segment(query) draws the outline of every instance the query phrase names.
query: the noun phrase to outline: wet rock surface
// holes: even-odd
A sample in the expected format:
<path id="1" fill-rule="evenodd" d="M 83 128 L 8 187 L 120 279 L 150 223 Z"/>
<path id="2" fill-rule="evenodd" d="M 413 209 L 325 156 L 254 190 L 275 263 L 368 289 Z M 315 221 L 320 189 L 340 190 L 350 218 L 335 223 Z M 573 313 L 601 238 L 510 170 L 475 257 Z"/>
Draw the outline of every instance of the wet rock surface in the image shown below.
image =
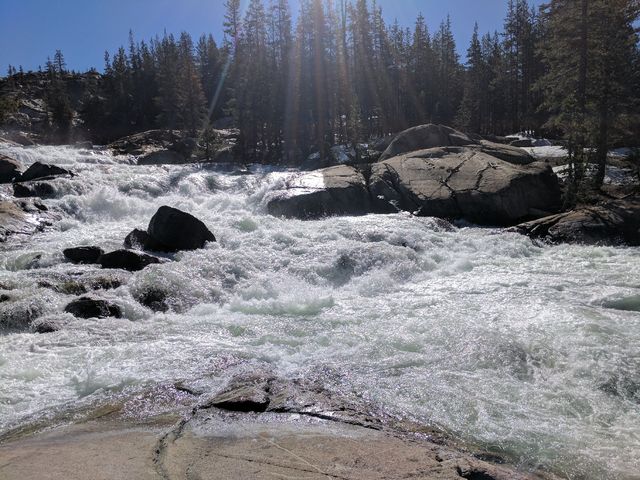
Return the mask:
<path id="1" fill-rule="evenodd" d="M 63 254 L 70 262 L 81 264 L 94 264 L 98 263 L 101 256 L 105 253 L 102 248 L 94 246 L 85 246 L 81 247 L 76 247 L 63 250 Z"/>
<path id="2" fill-rule="evenodd" d="M 627 245 L 636 246 L 640 245 L 640 196 L 626 199 L 603 202 L 598 205 L 580 207 L 572 211 L 543 218 L 516 226 L 513 230 L 531 237 L 557 243 L 564 242 L 591 245 Z"/>
<path id="3" fill-rule="evenodd" d="M 169 252 L 185 250 L 196 250 L 204 247 L 207 242 L 216 242 L 215 237 L 203 222 L 190 214 L 168 206 L 162 206 L 151 219 L 147 231 L 148 235 L 161 246 L 164 250 Z"/>
<path id="4" fill-rule="evenodd" d="M 14 179 L 20 175 L 21 166 L 20 163 L 13 159 L 4 155 L 0 154 L 0 183 L 11 183 Z"/>
<path id="5" fill-rule="evenodd" d="M 103 269 L 121 269 L 133 272 L 142 270 L 150 265 L 160 263 L 160 261 L 157 257 L 129 250 L 119 250 L 102 255 L 100 258 L 99 262 Z"/>
<path id="6" fill-rule="evenodd" d="M 107 318 L 109 317 L 122 318 L 122 311 L 120 307 L 105 300 L 97 299 L 89 297 L 82 297 L 71 302 L 65 307 L 64 311 L 73 315 L 78 318 L 88 319 L 91 318 Z"/>
<path id="7" fill-rule="evenodd" d="M 46 206 L 36 199 L 28 199 L 23 200 L 12 200 L 0 201 L 0 242 L 6 241 L 8 237 L 15 235 L 29 235 L 42 230 L 58 219 L 58 215 L 48 211 Z"/>
<path id="8" fill-rule="evenodd" d="M 39 162 L 34 162 L 27 170 L 14 180 L 17 182 L 26 182 L 34 180 L 63 175 L 72 175 L 74 174 L 70 171 L 54 165 L 50 165 Z"/>
<path id="9" fill-rule="evenodd" d="M 328 391 L 315 381 L 277 379 L 265 371 L 233 378 L 222 391 L 210 393 L 206 388 L 194 389 L 184 386 L 153 387 L 152 391 L 135 394 L 119 404 L 107 404 L 75 416 L 73 425 L 24 436 L 24 432 L 38 431 L 38 426 L 7 433 L 0 440 L 0 460 L 6 473 L 25 480 L 38 479 L 46 464 L 53 480 L 72 478 L 80 465 L 88 478 L 170 479 L 177 478 L 227 479 L 276 477 L 310 479 L 333 478 L 352 480 L 417 478 L 515 480 L 556 479 L 551 473 L 518 471 L 499 456 L 483 451 L 470 452 L 457 446 L 437 431 L 380 415 L 374 407 Z"/>

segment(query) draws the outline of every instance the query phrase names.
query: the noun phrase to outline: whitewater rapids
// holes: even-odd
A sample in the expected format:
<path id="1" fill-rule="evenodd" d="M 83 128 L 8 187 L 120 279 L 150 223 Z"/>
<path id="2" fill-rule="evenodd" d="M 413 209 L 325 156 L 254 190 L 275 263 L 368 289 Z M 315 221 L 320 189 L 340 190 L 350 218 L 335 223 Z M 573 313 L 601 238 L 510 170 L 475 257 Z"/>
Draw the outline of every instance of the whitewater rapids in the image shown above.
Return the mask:
<path id="1" fill-rule="evenodd" d="M 400 215 L 333 218 L 310 222 L 278 219 L 265 214 L 264 197 L 292 173 L 257 167 L 242 171 L 186 166 L 137 167 L 131 158 L 68 147 L 17 147 L 0 144 L 0 152 L 20 161 L 26 167 L 37 160 L 72 169 L 78 176 L 56 180 L 56 198 L 43 202 L 63 218 L 51 228 L 28 238 L 13 237 L 0 246 L 0 285 L 10 288 L 11 301 L 0 304 L 1 315 L 18 305 L 40 310 L 43 318 L 67 324 L 61 331 L 49 334 L 7 331 L 0 333 L 0 433 L 30 419 L 129 389 L 202 376 L 227 357 L 268 362 L 279 376 L 293 378 L 321 372 L 393 413 L 447 429 L 452 435 L 506 455 L 524 467 L 543 466 L 569 478 L 632 479 L 640 472 L 640 249 L 537 245 L 526 237 L 491 229 L 468 228 L 450 229 L 435 220 Z M 62 312 L 74 297 L 40 286 L 72 272 L 95 272 L 95 267 L 66 264 L 61 250 L 72 246 L 97 245 L 107 250 L 121 248 L 124 237 L 134 228 L 143 228 L 161 204 L 187 211 L 204 221 L 219 240 L 200 251 L 180 253 L 131 276 L 123 286 L 96 294 L 122 307 L 125 319 L 79 320 Z M 134 299 L 151 286 L 169 292 L 170 312 L 154 314 Z M 1 186 L 2 197 L 11 197 L 11 186 Z"/>

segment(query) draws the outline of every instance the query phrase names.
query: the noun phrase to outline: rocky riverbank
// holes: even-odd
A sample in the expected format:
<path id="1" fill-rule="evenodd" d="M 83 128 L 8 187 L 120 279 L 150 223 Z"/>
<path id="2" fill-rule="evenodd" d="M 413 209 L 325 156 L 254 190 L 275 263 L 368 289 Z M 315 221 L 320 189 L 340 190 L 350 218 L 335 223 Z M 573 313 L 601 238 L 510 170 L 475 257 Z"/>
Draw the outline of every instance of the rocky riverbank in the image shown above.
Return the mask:
<path id="1" fill-rule="evenodd" d="M 204 379 L 190 384 L 165 385 L 133 395 L 119 402 L 92 408 L 75 414 L 65 413 L 65 424 L 56 426 L 38 424 L 22 428 L 0 437 L 0 474 L 4 478 L 27 480 L 41 479 L 44 471 L 50 480 L 74 478 L 109 479 L 252 479 L 277 478 L 395 479 L 410 478 L 435 479 L 528 480 L 557 478 L 549 473 L 516 469 L 507 459 L 493 453 L 462 446 L 440 431 L 388 416 L 379 409 L 362 401 L 330 393 L 319 384 L 305 380 L 287 381 L 259 371 L 235 377 L 220 391 L 209 392 Z"/>

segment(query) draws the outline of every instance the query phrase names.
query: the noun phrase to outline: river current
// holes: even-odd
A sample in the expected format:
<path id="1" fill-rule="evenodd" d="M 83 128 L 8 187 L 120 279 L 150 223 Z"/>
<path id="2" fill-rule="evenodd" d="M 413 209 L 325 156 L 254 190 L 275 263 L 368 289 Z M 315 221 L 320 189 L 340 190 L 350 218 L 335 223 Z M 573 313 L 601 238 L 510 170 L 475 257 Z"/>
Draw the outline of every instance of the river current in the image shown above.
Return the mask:
<path id="1" fill-rule="evenodd" d="M 25 167 L 38 160 L 74 170 L 76 177 L 56 180 L 56 198 L 43 202 L 62 217 L 51 228 L 27 238 L 15 236 L 0 246 L 0 281 L 11 301 L 0 303 L 0 315 L 36 309 L 44 319 L 65 324 L 63 330 L 48 334 L 10 331 L 0 332 L 0 431 L 58 409 L 109 396 L 127 389 L 202 376 L 224 357 L 266 361 L 279 376 L 294 378 L 322 370 L 391 413 L 447 429 L 452 435 L 506 455 L 525 468 L 541 465 L 569 478 L 640 479 L 640 249 L 537 244 L 517 234 L 465 226 L 452 229 L 435 220 L 402 214 L 303 221 L 278 219 L 265 214 L 265 197 L 293 173 L 256 167 L 238 171 L 189 166 L 136 166 L 131 158 L 69 147 L 17 147 L 0 144 L 0 152 L 19 160 Z M 107 250 L 121 248 L 123 238 L 134 228 L 143 228 L 161 204 L 187 211 L 204 221 L 219 239 L 200 251 L 179 253 L 130 277 L 121 287 L 96 293 L 122 307 L 124 319 L 80 320 L 62 312 L 74 296 L 42 286 L 70 274 L 97 274 L 95 267 L 66 264 L 61 250 L 77 245 L 98 245 Z M 135 299 L 149 287 L 167 292 L 172 309 L 165 313 L 153 313 Z M 2 186 L 2 197 L 10 197 L 10 186 Z"/>

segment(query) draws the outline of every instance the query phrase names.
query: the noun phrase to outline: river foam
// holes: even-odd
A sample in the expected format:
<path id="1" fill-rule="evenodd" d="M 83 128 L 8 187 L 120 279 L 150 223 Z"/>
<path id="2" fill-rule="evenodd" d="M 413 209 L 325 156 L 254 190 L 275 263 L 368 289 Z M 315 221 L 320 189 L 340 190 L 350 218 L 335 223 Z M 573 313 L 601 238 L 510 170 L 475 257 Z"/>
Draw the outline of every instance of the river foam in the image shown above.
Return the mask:
<path id="1" fill-rule="evenodd" d="M 14 237 L 0 248 L 0 283 L 10 300 L 0 304 L 0 319 L 22 319 L 26 314 L 65 325 L 61 331 L 45 335 L 10 330 L 0 335 L 0 429 L 4 430 L 28 418 L 158 382 L 195 378 L 212 371 L 222 357 L 268 361 L 280 376 L 295 377 L 326 369 L 338 381 L 396 414 L 443 427 L 454 435 L 510 457 L 523 466 L 545 466 L 571 478 L 635 479 L 640 468 L 640 309 L 640 249 L 572 246 L 539 246 L 522 236 L 490 229 L 449 228 L 436 220 L 397 215 L 326 219 L 312 222 L 279 219 L 266 215 L 262 199 L 291 173 L 258 167 L 236 172 L 198 166 L 135 166 L 130 158 L 68 147 L 3 147 L 0 151 L 28 165 L 38 160 L 71 168 L 78 176 L 56 182 L 56 198 L 44 202 L 63 216 L 53 228 L 27 239 Z M 124 236 L 134 228 L 144 227 L 158 207 L 167 204 L 192 213 L 209 225 L 219 241 L 198 252 L 181 252 L 136 274 L 119 274 L 122 285 L 98 294 L 122 307 L 125 319 L 77 320 L 62 311 L 74 295 L 71 286 L 105 274 L 91 267 L 68 265 L 60 252 L 67 247 L 96 244 L 108 250 L 121 247 Z M 155 314 L 136 300 L 152 288 L 166 293 L 169 311 Z"/>

